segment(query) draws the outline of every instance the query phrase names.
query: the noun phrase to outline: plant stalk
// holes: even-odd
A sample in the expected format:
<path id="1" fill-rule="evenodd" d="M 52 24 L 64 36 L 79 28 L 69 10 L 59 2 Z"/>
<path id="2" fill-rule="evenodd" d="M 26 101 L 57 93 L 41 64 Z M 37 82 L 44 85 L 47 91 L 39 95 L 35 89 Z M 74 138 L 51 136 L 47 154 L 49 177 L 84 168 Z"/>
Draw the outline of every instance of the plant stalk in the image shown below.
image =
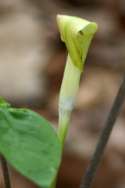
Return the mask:
<path id="1" fill-rule="evenodd" d="M 11 188 L 11 184 L 10 179 L 8 167 L 7 163 L 4 157 L 2 155 L 0 158 L 1 159 L 1 163 L 3 175 L 5 188 Z"/>
<path id="2" fill-rule="evenodd" d="M 104 127 L 100 135 L 99 140 L 94 153 L 87 170 L 85 174 L 82 179 L 81 183 L 80 188 L 90 188 L 92 185 L 93 180 L 95 176 L 96 172 L 101 160 L 105 149 L 110 136 L 116 120 L 120 112 L 122 106 L 125 99 L 125 76 L 124 74 L 124 78 L 117 95 L 115 99 L 108 117 Z"/>
<path id="3" fill-rule="evenodd" d="M 78 92 L 80 79 L 81 73 L 81 72 L 73 63 L 69 55 L 68 55 L 65 69 L 62 83 L 60 92 L 59 101 L 59 120 L 58 135 L 60 140 L 62 144 L 63 145 L 64 145 L 64 141 L 67 134 L 67 131 L 69 126 L 71 113 L 74 107 L 74 104 L 77 92 Z"/>

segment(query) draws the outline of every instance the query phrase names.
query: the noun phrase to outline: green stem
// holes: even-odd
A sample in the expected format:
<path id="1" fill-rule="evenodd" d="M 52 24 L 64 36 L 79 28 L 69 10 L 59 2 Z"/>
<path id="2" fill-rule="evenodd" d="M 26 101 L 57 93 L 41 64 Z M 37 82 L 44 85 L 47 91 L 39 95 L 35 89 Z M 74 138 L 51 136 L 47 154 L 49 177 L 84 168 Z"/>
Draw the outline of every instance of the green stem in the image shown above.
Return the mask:
<path id="1" fill-rule="evenodd" d="M 65 114 L 59 121 L 58 135 L 61 142 L 62 146 L 64 145 L 65 137 L 66 137 L 69 125 L 69 117 L 66 116 L 65 118 Z"/>
<path id="2" fill-rule="evenodd" d="M 60 140 L 63 146 L 64 144 L 64 142 L 67 132 L 70 120 L 71 113 L 74 107 L 75 98 L 78 90 L 79 89 L 79 85 L 81 72 L 72 62 L 72 61 L 69 55 L 68 56 L 67 61 L 64 73 L 64 75 L 61 87 L 59 101 L 59 120 L 58 135 Z"/>

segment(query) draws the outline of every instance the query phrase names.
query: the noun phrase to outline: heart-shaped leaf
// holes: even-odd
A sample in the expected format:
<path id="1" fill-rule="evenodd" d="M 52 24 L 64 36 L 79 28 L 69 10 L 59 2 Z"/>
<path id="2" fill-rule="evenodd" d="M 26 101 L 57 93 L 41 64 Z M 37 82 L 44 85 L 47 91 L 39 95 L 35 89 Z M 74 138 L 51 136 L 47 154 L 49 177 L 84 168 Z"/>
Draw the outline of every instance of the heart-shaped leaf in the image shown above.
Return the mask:
<path id="1" fill-rule="evenodd" d="M 28 178 L 33 181 L 38 185 L 43 188 L 49 188 L 52 184 L 57 174 L 58 169 L 60 164 L 61 156 L 61 146 L 57 136 L 56 132 L 49 122 L 36 113 L 30 110 L 26 109 L 19 109 L 13 108 L 6 103 L 2 100 L 0 103 L 0 152 L 12 166 L 16 168 L 19 172 Z"/>

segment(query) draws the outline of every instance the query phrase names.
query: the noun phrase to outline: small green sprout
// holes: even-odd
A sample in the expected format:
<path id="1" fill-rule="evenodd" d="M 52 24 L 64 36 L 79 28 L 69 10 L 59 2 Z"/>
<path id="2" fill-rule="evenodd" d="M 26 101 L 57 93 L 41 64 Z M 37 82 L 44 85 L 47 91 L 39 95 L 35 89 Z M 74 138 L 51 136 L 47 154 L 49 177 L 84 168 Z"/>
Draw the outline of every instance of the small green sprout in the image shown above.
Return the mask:
<path id="1" fill-rule="evenodd" d="M 61 88 L 59 100 L 59 123 L 58 134 L 61 141 L 63 143 L 65 138 L 70 119 L 70 115 L 73 109 L 76 95 L 79 88 L 80 77 L 83 70 L 84 64 L 91 41 L 97 29 L 97 27 L 96 23 L 85 20 L 77 17 L 61 15 L 57 15 L 57 21 L 61 36 L 62 41 L 65 42 L 68 52 L 68 56 L 65 70 Z"/>
<path id="2" fill-rule="evenodd" d="M 4 100 L 0 98 L 0 152 L 3 157 L 18 171 L 29 179 L 36 183 L 39 187 L 44 188 L 55 188 L 56 184 L 56 179 L 59 168 L 61 161 L 63 146 L 66 135 L 70 120 L 70 116 L 73 109 L 76 95 L 79 88 L 80 77 L 83 69 L 87 53 L 92 39 L 97 29 L 97 25 L 95 23 L 87 21 L 83 19 L 75 17 L 62 15 L 58 15 L 57 18 L 58 25 L 60 32 L 62 41 L 65 42 L 68 52 L 68 56 L 60 93 L 59 102 L 59 126 L 57 130 L 55 130 L 50 122 L 36 113 L 28 109 L 14 108 Z"/>

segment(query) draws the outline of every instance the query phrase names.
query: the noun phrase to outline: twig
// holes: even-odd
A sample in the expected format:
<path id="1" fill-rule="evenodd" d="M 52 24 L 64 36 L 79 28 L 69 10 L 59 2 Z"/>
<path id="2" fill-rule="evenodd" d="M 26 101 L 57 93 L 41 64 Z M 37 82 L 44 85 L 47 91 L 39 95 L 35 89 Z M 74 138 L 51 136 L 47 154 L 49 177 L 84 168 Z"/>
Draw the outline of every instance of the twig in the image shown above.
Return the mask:
<path id="1" fill-rule="evenodd" d="M 4 181 L 5 188 L 11 188 L 11 186 L 9 174 L 8 166 L 6 161 L 4 157 L 2 156 L 0 157 L 1 161 L 1 164 L 3 173 Z"/>
<path id="2" fill-rule="evenodd" d="M 115 99 L 108 117 L 104 127 L 100 135 L 99 140 L 96 147 L 95 151 L 89 165 L 85 175 L 82 179 L 81 183 L 80 188 L 90 188 L 92 185 L 93 180 L 95 176 L 98 166 L 102 158 L 104 151 L 105 148 L 108 141 L 113 128 L 115 122 L 118 116 L 125 98 L 125 76 L 124 74 L 124 78 L 117 95 Z"/>

